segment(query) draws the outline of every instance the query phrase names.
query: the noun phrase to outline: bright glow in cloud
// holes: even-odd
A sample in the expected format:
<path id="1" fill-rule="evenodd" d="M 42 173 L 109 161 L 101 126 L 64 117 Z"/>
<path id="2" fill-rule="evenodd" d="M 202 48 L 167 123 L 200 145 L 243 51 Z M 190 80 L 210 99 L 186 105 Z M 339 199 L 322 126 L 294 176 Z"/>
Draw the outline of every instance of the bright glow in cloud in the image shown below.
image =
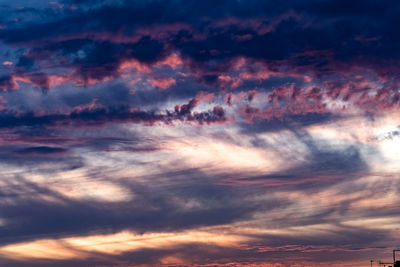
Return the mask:
<path id="1" fill-rule="evenodd" d="M 205 244 L 229 247 L 236 246 L 241 242 L 245 241 L 245 238 L 234 234 L 227 234 L 210 231 L 204 229 L 174 233 L 152 233 L 140 235 L 128 232 L 123 232 L 107 235 L 97 235 L 82 237 L 76 237 L 48 240 L 40 240 L 0 247 L 0 253 L 3 257 L 27 260 L 31 258 L 48 259 L 72 259 L 78 257 L 95 257 L 94 253 L 111 254 L 121 254 L 125 252 L 146 249 L 166 249 L 193 243 Z"/>

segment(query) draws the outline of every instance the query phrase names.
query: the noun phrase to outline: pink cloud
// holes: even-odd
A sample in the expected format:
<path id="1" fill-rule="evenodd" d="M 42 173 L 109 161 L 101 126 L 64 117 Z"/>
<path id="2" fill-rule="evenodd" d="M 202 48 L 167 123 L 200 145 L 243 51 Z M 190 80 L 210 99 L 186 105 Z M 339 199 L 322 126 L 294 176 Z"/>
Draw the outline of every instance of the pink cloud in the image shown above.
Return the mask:
<path id="1" fill-rule="evenodd" d="M 223 87 L 228 87 L 235 88 L 239 87 L 243 83 L 241 79 L 237 77 L 232 77 L 228 75 L 220 75 L 219 74 L 218 79 L 220 83 Z"/>
<path id="2" fill-rule="evenodd" d="M 101 108 L 103 106 L 97 103 L 98 100 L 97 99 L 93 99 L 90 103 L 82 105 L 76 106 L 72 109 L 72 112 L 78 113 L 84 111 L 89 111 L 93 110 L 97 108 Z"/>
<path id="3" fill-rule="evenodd" d="M 210 103 L 214 100 L 215 96 L 215 94 L 213 93 L 206 93 L 202 91 L 198 92 L 195 98 L 199 100 L 201 102 L 206 102 Z"/>
<path id="4" fill-rule="evenodd" d="M 127 60 L 121 63 L 119 67 L 119 71 L 122 72 L 126 70 L 134 69 L 140 73 L 149 73 L 150 71 L 150 70 L 149 66 L 138 61 L 138 60 L 133 59 L 131 60 Z"/>
<path id="5" fill-rule="evenodd" d="M 149 81 L 153 87 L 157 87 L 161 89 L 161 90 L 165 90 L 173 85 L 177 84 L 175 79 L 170 77 L 171 78 L 166 78 L 152 79 Z"/>
<path id="6" fill-rule="evenodd" d="M 263 108 L 259 107 L 253 107 L 248 103 L 243 106 L 238 107 L 238 113 L 242 115 L 248 123 L 252 122 L 255 118 L 272 119 L 282 119 L 286 116 L 295 115 L 304 115 L 310 113 L 324 113 L 328 112 L 326 105 L 323 101 L 323 94 L 320 88 L 313 87 L 303 88 L 303 89 L 295 87 L 294 84 L 286 87 L 281 87 L 275 88 L 272 92 L 267 94 L 267 106 Z M 238 94 L 237 96 L 242 95 L 241 98 L 247 100 L 247 101 L 252 100 L 255 95 L 251 91 L 243 98 L 243 92 Z"/>
<path id="7" fill-rule="evenodd" d="M 48 89 L 67 83 L 75 84 L 77 86 L 84 86 L 97 84 L 101 81 L 105 81 L 110 79 L 109 77 L 101 80 L 96 79 L 88 78 L 84 80 L 80 77 L 73 74 L 69 75 L 47 74 L 45 73 L 35 73 L 31 74 L 15 74 L 11 75 L 8 83 L 3 83 L 3 85 L 0 85 L 0 89 L 5 90 L 16 90 L 20 88 L 19 81 L 27 84 L 31 84 L 39 88 Z"/>
<path id="8" fill-rule="evenodd" d="M 175 70 L 180 66 L 184 63 L 183 62 L 180 56 L 175 53 L 172 54 L 166 58 L 160 61 L 155 64 L 156 67 L 167 66 L 168 66 L 172 69 Z"/>

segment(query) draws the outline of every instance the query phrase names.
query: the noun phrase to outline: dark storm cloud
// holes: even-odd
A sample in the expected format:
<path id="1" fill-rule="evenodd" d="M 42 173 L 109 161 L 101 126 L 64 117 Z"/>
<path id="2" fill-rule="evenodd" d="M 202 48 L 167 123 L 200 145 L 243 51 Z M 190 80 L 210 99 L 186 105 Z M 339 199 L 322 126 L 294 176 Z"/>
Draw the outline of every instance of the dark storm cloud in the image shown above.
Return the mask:
<path id="1" fill-rule="evenodd" d="M 400 40 L 395 25 L 399 24 L 397 13 L 399 6 L 396 1 L 367 1 L 360 4 L 349 4 L 342 1 L 287 1 L 278 4 L 267 1 L 212 1 L 154 1 L 147 3 L 138 1 L 123 4 L 106 4 L 97 8 L 68 13 L 59 20 L 3 30 L 0 35 L 6 44 L 32 48 L 25 57 L 39 58 L 46 61 L 60 52 L 69 57 L 67 64 L 85 79 L 99 79 L 118 76 L 118 67 L 124 60 L 135 59 L 147 64 L 160 60 L 173 51 L 179 51 L 181 55 L 189 61 L 192 68 L 201 72 L 201 80 L 213 83 L 230 61 L 238 57 L 246 57 L 265 62 L 270 69 L 279 69 L 282 64 L 295 71 L 309 71 L 319 75 L 336 71 L 344 71 L 356 65 L 375 69 L 378 73 L 385 69 L 397 69 L 393 64 L 399 59 L 400 53 L 396 53 Z M 76 58 L 77 53 L 85 53 L 83 57 Z"/>

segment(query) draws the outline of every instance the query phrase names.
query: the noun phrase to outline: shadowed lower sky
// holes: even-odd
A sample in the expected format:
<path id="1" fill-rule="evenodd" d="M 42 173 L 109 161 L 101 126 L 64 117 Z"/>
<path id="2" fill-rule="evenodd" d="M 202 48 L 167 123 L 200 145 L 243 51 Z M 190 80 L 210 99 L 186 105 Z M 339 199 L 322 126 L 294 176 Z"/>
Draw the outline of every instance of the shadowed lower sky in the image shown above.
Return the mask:
<path id="1" fill-rule="evenodd" d="M 368 266 L 371 259 L 390 260 L 391 250 L 399 246 L 400 127 L 400 29 L 400 4 L 393 0 L 314 0 L 262 1 L 251 0 L 169 1 L 20 0 L 10 1 L 0 0 L 0 266 L 248 266 Z"/>

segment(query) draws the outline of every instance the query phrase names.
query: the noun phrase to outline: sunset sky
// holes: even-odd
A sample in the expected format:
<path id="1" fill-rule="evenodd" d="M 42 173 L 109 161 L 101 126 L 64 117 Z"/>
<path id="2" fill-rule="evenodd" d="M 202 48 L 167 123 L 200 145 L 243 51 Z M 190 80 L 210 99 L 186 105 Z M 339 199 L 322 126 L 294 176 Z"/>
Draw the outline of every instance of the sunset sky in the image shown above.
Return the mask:
<path id="1" fill-rule="evenodd" d="M 370 259 L 390 261 L 392 249 L 400 247 L 400 3 L 396 0 L 138 0 L 134 1 L 122 0 L 0 0 L 0 267 L 175 266 L 261 266 L 280 267 L 321 266 L 370 267 Z"/>

